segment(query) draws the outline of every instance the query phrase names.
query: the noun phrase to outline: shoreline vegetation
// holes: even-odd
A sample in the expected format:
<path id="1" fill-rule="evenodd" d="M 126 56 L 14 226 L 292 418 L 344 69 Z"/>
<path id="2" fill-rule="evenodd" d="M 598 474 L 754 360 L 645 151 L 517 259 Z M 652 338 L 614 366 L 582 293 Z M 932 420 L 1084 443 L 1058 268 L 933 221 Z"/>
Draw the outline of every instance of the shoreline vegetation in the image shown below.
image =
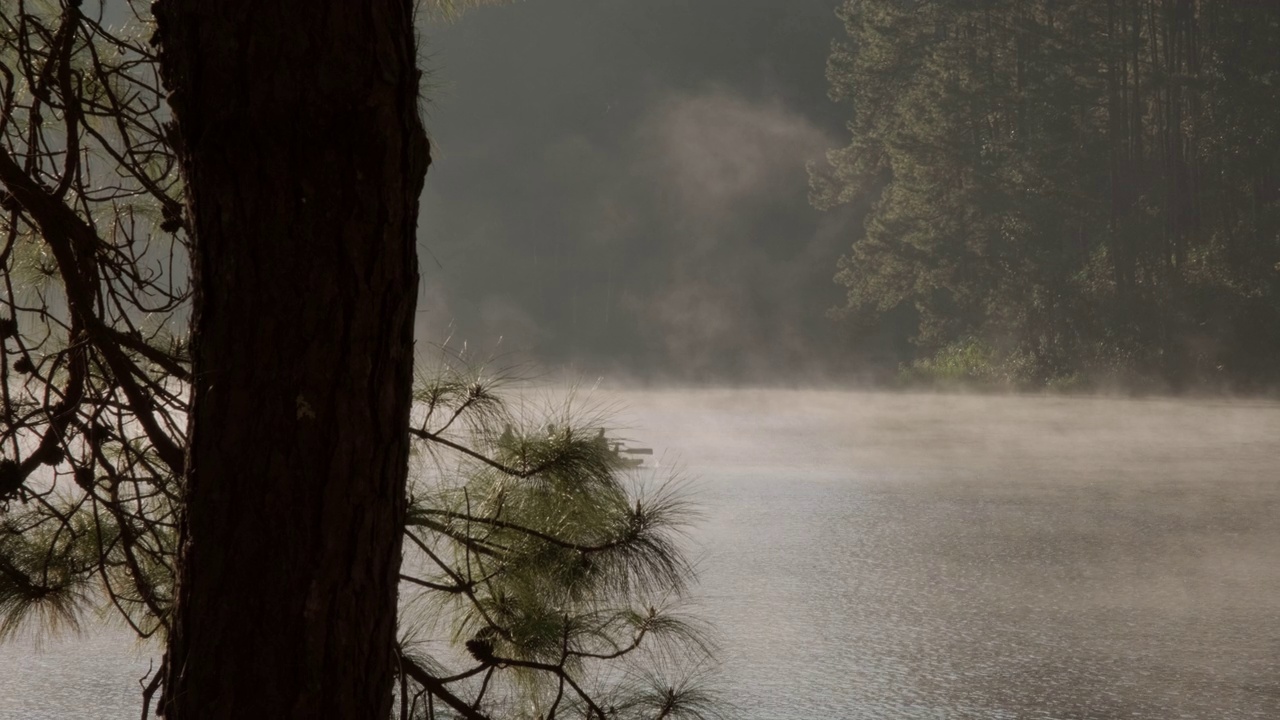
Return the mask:
<path id="1" fill-rule="evenodd" d="M 1242 385 L 1219 368 L 1207 367 L 1193 377 L 1170 378 L 1159 375 L 1139 372 L 1130 367 L 1098 361 L 1050 373 L 1036 370 L 1035 363 L 1017 350 L 1002 351 L 977 338 L 968 338 L 946 346 L 933 355 L 902 364 L 885 386 L 892 389 L 1028 394 L 1197 397 L 1280 399 L 1280 387 L 1273 384 Z"/>

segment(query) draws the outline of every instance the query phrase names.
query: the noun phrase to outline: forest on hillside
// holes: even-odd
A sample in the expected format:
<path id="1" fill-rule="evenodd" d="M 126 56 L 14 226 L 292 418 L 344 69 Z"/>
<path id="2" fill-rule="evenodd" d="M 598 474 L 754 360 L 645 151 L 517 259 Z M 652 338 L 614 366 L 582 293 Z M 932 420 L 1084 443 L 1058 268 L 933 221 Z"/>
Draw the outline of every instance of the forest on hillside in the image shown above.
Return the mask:
<path id="1" fill-rule="evenodd" d="M 1034 387 L 1084 388 L 1115 385 L 1248 391 L 1276 385 L 1280 375 L 1280 3 L 1197 0 L 930 0 L 846 0 L 839 12 L 849 36 L 832 50 L 828 70 L 832 98 L 852 105 L 851 142 L 811 171 L 812 199 L 819 208 L 869 201 L 865 221 L 838 267 L 836 281 L 847 289 L 847 301 L 832 314 L 900 345 L 907 379 Z"/>

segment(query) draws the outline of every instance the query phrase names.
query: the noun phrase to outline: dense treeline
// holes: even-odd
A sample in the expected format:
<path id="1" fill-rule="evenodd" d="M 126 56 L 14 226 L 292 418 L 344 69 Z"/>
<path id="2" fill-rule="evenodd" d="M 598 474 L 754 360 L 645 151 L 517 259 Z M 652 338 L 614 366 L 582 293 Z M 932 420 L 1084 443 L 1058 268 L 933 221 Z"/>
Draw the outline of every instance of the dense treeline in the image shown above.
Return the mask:
<path id="1" fill-rule="evenodd" d="M 863 230 L 840 263 L 836 281 L 848 287 L 848 303 L 835 313 L 914 341 L 908 371 L 916 376 L 953 377 L 1026 386 L 1154 380 L 1170 388 L 1208 385 L 1239 390 L 1274 385 L 1280 378 L 1280 26 L 1280 3 L 1185 0 L 846 0 L 840 12 L 850 39 L 834 48 L 828 70 L 833 98 L 852 102 L 851 145 L 829 153 L 829 166 L 813 173 L 813 200 L 821 207 L 872 197 Z"/>

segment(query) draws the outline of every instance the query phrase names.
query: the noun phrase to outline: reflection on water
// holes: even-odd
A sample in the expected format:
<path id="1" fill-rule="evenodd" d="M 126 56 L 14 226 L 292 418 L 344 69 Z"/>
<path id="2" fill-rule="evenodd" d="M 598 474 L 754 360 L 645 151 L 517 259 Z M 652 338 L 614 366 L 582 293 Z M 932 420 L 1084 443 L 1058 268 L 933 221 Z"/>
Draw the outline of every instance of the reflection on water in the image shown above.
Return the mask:
<path id="1" fill-rule="evenodd" d="M 629 433 L 679 459 L 707 513 L 694 538 L 702 549 L 701 606 L 723 631 L 724 677 L 742 720 L 869 718 L 1221 719 L 1280 718 L 1280 406 L 1272 404 L 742 391 L 626 394 Z M 20 645 L 0 646 L 0 718 L 128 717 L 137 714 L 137 684 L 148 663 L 117 638 L 55 644 L 41 656 Z"/>

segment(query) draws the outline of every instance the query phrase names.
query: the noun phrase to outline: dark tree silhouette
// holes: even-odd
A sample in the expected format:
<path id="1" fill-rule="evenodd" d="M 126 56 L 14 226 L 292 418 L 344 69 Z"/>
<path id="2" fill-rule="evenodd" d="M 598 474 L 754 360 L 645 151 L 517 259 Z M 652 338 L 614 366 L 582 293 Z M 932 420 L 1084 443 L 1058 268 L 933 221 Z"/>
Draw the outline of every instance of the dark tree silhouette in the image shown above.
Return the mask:
<path id="1" fill-rule="evenodd" d="M 428 151 L 418 116 L 411 4 L 240 3 L 238 7 L 163 0 L 155 35 L 107 30 L 100 14 L 68 1 L 55 11 L 21 3 L 0 13 L 0 417 L 0 631 L 78 623 L 89 608 L 112 606 L 138 633 L 168 641 L 167 668 L 144 688 L 144 718 L 158 699 L 167 717 L 702 717 L 714 709 L 696 683 L 708 658 L 703 633 L 675 612 L 691 574 L 674 535 L 690 513 L 676 493 L 639 485 L 598 438 L 599 419 L 528 416 L 509 410 L 500 391 L 503 379 L 448 354 L 414 383 L 412 317 L 416 285 L 414 221 Z"/>
<path id="2" fill-rule="evenodd" d="M 169 641 L 164 715 L 171 718 L 312 717 L 379 717 L 388 715 L 409 439 L 400 429 L 408 423 L 413 366 L 413 317 L 418 281 L 415 240 L 418 201 L 430 156 L 420 120 L 412 0 L 377 0 L 361 3 L 297 0 L 209 2 L 162 0 L 155 5 L 159 61 L 173 114 L 193 245 L 192 399 L 177 594 Z"/>

